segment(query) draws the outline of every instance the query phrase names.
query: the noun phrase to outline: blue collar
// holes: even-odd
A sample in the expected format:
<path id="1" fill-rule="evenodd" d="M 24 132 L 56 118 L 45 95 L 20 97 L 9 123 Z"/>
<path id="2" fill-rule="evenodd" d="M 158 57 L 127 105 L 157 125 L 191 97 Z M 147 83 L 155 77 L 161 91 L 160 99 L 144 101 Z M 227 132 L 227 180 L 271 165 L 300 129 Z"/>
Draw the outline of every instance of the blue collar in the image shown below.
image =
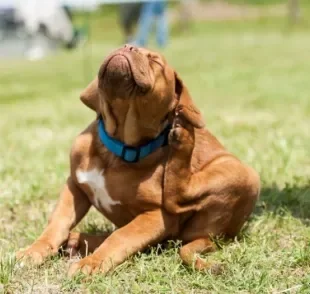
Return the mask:
<path id="1" fill-rule="evenodd" d="M 124 143 L 113 138 L 108 135 L 105 129 L 104 123 L 101 117 L 99 117 L 98 126 L 98 131 L 100 140 L 102 144 L 104 144 L 107 149 L 114 154 L 122 159 L 127 162 L 137 162 L 142 159 L 149 155 L 161 147 L 168 145 L 168 135 L 172 125 L 169 125 L 161 132 L 159 136 L 145 144 L 141 146 L 137 147 L 128 146 L 124 144 Z"/>

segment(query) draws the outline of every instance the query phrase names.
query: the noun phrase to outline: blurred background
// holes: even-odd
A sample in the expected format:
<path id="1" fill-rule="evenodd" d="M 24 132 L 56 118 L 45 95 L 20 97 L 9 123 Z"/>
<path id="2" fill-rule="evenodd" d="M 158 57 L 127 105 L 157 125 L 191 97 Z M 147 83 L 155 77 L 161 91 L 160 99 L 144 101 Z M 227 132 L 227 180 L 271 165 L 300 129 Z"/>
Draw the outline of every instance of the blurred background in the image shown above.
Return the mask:
<path id="1" fill-rule="evenodd" d="M 257 22 L 261 25 L 267 22 L 271 22 L 289 26 L 307 22 L 308 1 L 300 0 L 183 0 L 158 1 L 154 0 L 149 1 L 139 0 L 93 0 L 89 1 L 75 0 L 0 0 L 0 38 L 1 42 L 0 53 L 0 58 L 25 58 L 31 60 L 41 59 L 49 54 L 57 52 L 60 48 L 73 49 L 86 42 L 97 42 L 104 39 L 105 43 L 114 41 L 116 46 L 122 43 L 134 43 L 140 46 L 149 46 L 150 36 L 154 32 L 156 44 L 162 48 L 166 47 L 173 37 L 179 37 L 186 32 L 196 33 L 193 24 L 239 22 L 246 26 L 247 22 Z"/>

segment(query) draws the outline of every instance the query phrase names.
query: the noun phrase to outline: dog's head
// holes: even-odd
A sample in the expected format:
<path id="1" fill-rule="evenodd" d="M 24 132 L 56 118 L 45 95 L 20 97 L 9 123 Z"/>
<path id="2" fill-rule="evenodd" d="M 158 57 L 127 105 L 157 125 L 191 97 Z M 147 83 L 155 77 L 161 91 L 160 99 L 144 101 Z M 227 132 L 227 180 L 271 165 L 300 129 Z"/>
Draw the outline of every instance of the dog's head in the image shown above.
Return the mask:
<path id="1" fill-rule="evenodd" d="M 194 110 L 196 115 L 189 121 L 196 127 L 203 127 L 203 121 L 188 92 L 182 81 L 172 68 L 168 65 L 164 57 L 157 53 L 144 49 L 126 45 L 126 46 L 115 51 L 106 58 L 101 66 L 97 77 L 88 86 L 81 95 L 81 99 L 83 103 L 95 111 L 103 117 L 108 134 L 122 141 L 128 145 L 135 146 L 155 137 L 160 133 L 173 118 L 174 114 L 174 110 L 178 104 L 182 104 L 188 108 Z"/>

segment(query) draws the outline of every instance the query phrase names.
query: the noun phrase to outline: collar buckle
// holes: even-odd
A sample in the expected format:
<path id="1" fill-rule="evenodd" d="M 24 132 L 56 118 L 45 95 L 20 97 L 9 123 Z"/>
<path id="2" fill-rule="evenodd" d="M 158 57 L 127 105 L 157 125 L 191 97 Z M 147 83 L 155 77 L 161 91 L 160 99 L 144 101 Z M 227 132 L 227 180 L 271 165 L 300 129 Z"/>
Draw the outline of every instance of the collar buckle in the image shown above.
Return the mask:
<path id="1" fill-rule="evenodd" d="M 140 147 L 135 147 L 124 145 L 122 151 L 121 157 L 123 160 L 128 162 L 129 161 L 135 163 L 139 161 L 140 157 L 140 149 L 141 151 Z M 130 152 L 135 152 L 135 156 L 133 160 L 129 160 L 126 158 L 126 154 L 130 154 Z M 126 152 L 128 151 L 129 153 Z"/>

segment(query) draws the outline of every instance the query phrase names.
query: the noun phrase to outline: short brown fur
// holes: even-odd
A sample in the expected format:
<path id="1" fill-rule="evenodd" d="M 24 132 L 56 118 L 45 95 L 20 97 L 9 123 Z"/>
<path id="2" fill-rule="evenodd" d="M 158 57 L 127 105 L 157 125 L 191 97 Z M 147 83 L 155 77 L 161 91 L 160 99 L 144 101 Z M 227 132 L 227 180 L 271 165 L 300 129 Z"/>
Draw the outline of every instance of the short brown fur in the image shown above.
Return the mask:
<path id="1" fill-rule="evenodd" d="M 49 256 L 57 253 L 60 246 L 65 244 L 75 252 L 80 250 L 86 253 L 85 242 L 88 241 L 88 249 L 92 254 L 73 264 L 69 270 L 69 276 L 81 271 L 88 274 L 99 272 L 106 273 L 121 263 L 129 256 L 169 238 L 182 240 L 183 246 L 180 250 L 180 255 L 185 264 L 194 266 L 199 270 L 212 268 L 212 264 L 205 262 L 200 258 L 195 258 L 196 254 L 215 251 L 215 246 L 211 239 L 214 236 L 236 236 L 252 212 L 259 195 L 260 181 L 257 173 L 226 150 L 210 132 L 205 129 L 202 117 L 182 80 L 159 54 L 140 48 L 125 46 L 108 56 L 99 70 L 98 77 L 82 92 L 81 101 L 103 118 L 106 129 L 109 135 L 131 146 L 138 146 L 157 136 L 169 123 L 174 123 L 169 136 L 169 146 L 162 147 L 137 163 L 127 163 L 110 152 L 98 139 L 97 120 L 90 124 L 75 140 L 70 155 L 71 171 L 58 203 L 46 228 L 41 235 L 29 248 L 18 253 L 17 258 L 29 258 L 35 263 L 41 263 Z M 92 204 L 113 223 L 118 227 L 113 233 L 99 236 L 70 232 L 87 213 Z M 90 171 L 95 169 L 102 171 L 105 182 L 105 187 L 113 201 L 118 204 L 112 205 L 110 211 L 95 203 L 95 195 L 87 184 L 79 182 L 77 171 Z"/>

